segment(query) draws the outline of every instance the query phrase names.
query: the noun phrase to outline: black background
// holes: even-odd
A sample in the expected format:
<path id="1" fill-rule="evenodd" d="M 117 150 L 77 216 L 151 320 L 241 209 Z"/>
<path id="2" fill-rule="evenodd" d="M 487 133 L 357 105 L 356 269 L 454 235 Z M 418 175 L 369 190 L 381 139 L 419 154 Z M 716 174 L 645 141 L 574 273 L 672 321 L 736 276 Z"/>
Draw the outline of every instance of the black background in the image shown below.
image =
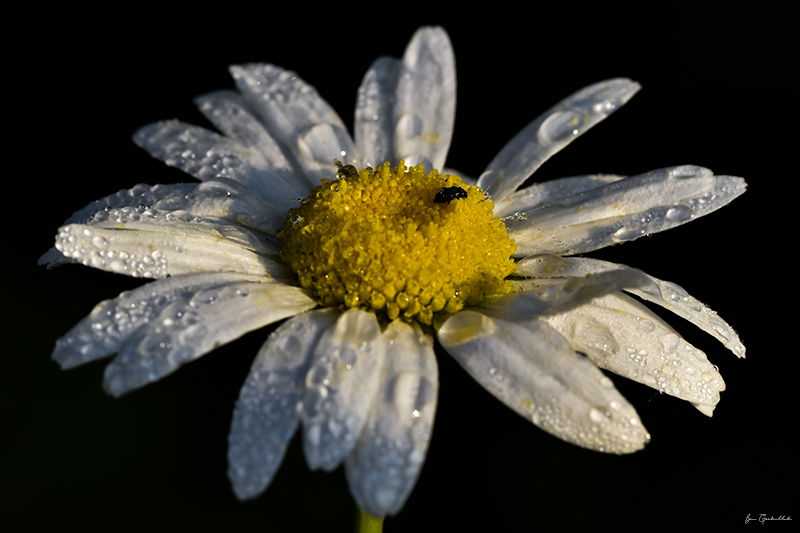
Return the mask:
<path id="1" fill-rule="evenodd" d="M 746 515 L 795 516 L 797 500 L 783 484 L 797 482 L 797 461 L 790 433 L 797 420 L 794 384 L 797 351 L 788 349 L 795 293 L 788 253 L 796 246 L 788 220 L 797 180 L 796 167 L 787 163 L 794 102 L 791 77 L 796 70 L 797 44 L 788 31 L 788 16 L 761 4 L 755 11 L 687 3 L 629 12 L 618 5 L 514 12 L 498 4 L 441 15 L 405 5 L 389 16 L 374 6 L 363 16 L 354 4 L 308 20 L 310 7 L 161 12 L 109 16 L 95 12 L 49 13 L 45 24 L 26 27 L 8 70 L 6 106 L 12 118 L 5 206 L 12 206 L 11 245 L 4 258 L 11 271 L 3 320 L 6 366 L 0 411 L 4 420 L 1 522 L 18 531 L 77 527 L 123 531 L 351 531 L 354 509 L 341 468 L 332 474 L 307 471 L 297 438 L 269 490 L 254 502 L 238 503 L 226 477 L 227 434 L 234 403 L 253 357 L 271 328 L 249 334 L 154 384 L 115 401 L 100 389 L 104 361 L 63 373 L 49 357 L 56 340 L 100 302 L 142 282 L 74 265 L 48 271 L 33 264 L 50 247 L 60 222 L 90 201 L 139 183 L 175 183 L 192 179 L 154 160 L 130 141 L 132 133 L 144 123 L 173 118 L 208 126 L 190 100 L 210 90 L 233 87 L 226 66 L 259 60 L 290 68 L 319 90 L 351 129 L 356 91 L 364 72 L 379 54 L 400 57 L 416 26 L 436 23 L 447 28 L 455 49 L 458 87 L 455 131 L 447 165 L 475 177 L 515 133 L 561 98 L 595 81 L 624 75 L 642 83 L 643 89 L 626 106 L 550 160 L 535 175 L 536 181 L 596 172 L 635 174 L 675 164 L 695 164 L 748 179 L 748 193 L 720 211 L 678 229 L 593 253 L 597 257 L 630 265 L 679 284 L 715 310 L 738 330 L 749 352 L 743 361 L 681 318 L 662 315 L 719 367 L 728 387 L 711 420 L 681 401 L 615 376 L 614 383 L 634 405 L 653 438 L 646 450 L 624 457 L 608 456 L 572 447 L 544 433 L 491 397 L 438 347 L 440 372 L 439 408 L 427 460 L 416 487 L 400 514 L 386 521 L 384 531 L 524 531 L 605 527 L 620 529 L 711 524 L 744 526 Z"/>

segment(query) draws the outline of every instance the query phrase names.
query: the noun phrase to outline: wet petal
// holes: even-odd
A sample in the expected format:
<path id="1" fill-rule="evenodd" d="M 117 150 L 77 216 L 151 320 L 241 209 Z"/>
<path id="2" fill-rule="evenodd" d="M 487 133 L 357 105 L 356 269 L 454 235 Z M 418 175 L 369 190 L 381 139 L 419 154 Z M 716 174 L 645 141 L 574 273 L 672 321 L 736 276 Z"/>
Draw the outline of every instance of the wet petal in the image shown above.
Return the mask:
<path id="1" fill-rule="evenodd" d="M 535 320 L 537 315 L 548 314 L 556 314 L 579 306 L 589 302 L 599 296 L 631 287 L 638 287 L 649 283 L 649 279 L 643 272 L 628 268 L 581 277 L 515 280 L 514 284 L 523 291 L 490 300 L 485 304 L 487 314 L 517 323 L 521 318 Z"/>
<path id="2" fill-rule="evenodd" d="M 280 201 L 285 201 L 296 197 L 296 193 L 282 179 L 280 175 L 259 151 L 233 139 L 225 137 L 200 127 L 174 120 L 150 124 L 139 129 L 134 135 L 133 141 L 157 159 L 164 161 L 167 165 L 176 167 L 202 181 L 206 181 L 222 177 L 229 178 L 240 182 L 262 197 Z"/>
<path id="3" fill-rule="evenodd" d="M 239 94 L 232 91 L 219 91 L 196 98 L 195 102 L 203 113 L 218 129 L 229 137 L 241 142 L 251 149 L 259 151 L 270 167 L 270 174 L 273 180 L 280 180 L 280 184 L 265 180 L 261 183 L 263 190 L 256 191 L 263 197 L 276 197 L 276 190 L 291 189 L 294 197 L 307 195 L 310 184 L 299 178 L 300 174 L 295 170 L 279 145 L 267 131 L 256 115 Z"/>
<path id="4" fill-rule="evenodd" d="M 362 152 L 365 166 L 376 167 L 388 161 L 393 165 L 399 164 L 399 160 L 394 149 L 395 144 L 394 139 L 396 124 L 393 113 L 393 102 L 402 65 L 399 60 L 388 57 L 381 57 L 374 61 L 365 75 L 358 90 L 354 129 L 356 143 Z"/>
<path id="5" fill-rule="evenodd" d="M 355 131 L 357 144 L 364 152 L 365 164 L 374 166 L 389 161 L 396 166 L 402 158 L 407 165 L 425 164 L 427 170 L 442 169 L 451 140 L 455 113 L 455 61 L 451 43 L 445 31 L 437 27 L 423 27 L 416 32 L 407 47 L 402 61 L 385 57 L 377 59 L 366 74 L 359 89 L 356 112 Z"/>
<path id="6" fill-rule="evenodd" d="M 116 193 L 95 201 L 71 215 L 61 226 L 64 226 L 75 223 L 83 224 L 90 220 L 95 214 L 108 208 L 127 207 L 134 207 L 142 205 L 151 205 L 166 198 L 182 197 L 192 191 L 198 184 L 184 184 L 158 185 L 152 186 L 144 184 L 139 184 L 130 189 L 122 189 Z M 57 249 L 52 248 L 39 259 L 36 264 L 46 265 L 50 268 L 71 261 L 63 256 Z"/>
<path id="7" fill-rule="evenodd" d="M 431 338 L 415 323 L 411 325 L 395 319 L 383 334 L 388 341 L 386 357 L 380 384 L 365 428 L 355 448 L 346 459 L 346 471 L 351 491 L 360 509 L 373 516 L 393 515 L 400 511 L 417 480 L 423 464 L 431 435 L 436 406 L 438 382 L 438 371 Z"/>
<path id="8" fill-rule="evenodd" d="M 268 238 L 282 226 L 287 212 L 291 205 L 289 202 L 273 202 L 257 196 L 244 185 L 236 181 L 224 177 L 198 184 L 188 193 L 182 196 L 174 195 L 149 205 L 153 208 L 165 212 L 185 211 L 195 216 L 215 220 L 226 221 L 257 230 L 265 234 L 264 239 Z"/>
<path id="9" fill-rule="evenodd" d="M 563 178 L 532 185 L 502 197 L 499 201 L 495 202 L 494 214 L 498 217 L 504 217 L 518 213 L 528 212 L 610 183 L 624 179 L 624 176 L 599 174 L 583 176 Z"/>
<path id="10" fill-rule="evenodd" d="M 626 78 L 618 78 L 597 83 L 580 90 L 559 103 L 529 124 L 509 142 L 505 146 L 489 165 L 480 178 L 478 184 L 498 201 L 515 190 L 544 162 L 590 128 L 605 118 L 628 101 L 642 86 Z"/>
<path id="11" fill-rule="evenodd" d="M 99 212 L 88 225 L 70 224 L 59 229 L 55 246 L 65 257 L 88 266 L 131 276 L 157 278 L 194 272 L 232 272 L 285 278 L 290 275 L 286 266 L 269 257 L 277 252 L 277 248 L 249 229 L 235 224 L 217 224 L 209 220 L 199 219 L 186 212 L 163 213 L 155 209 L 141 207 L 136 209 L 125 208 Z"/>
<path id="12" fill-rule="evenodd" d="M 509 233 L 518 243 L 516 257 L 541 253 L 574 254 L 587 252 L 613 244 L 633 240 L 642 236 L 672 228 L 710 213 L 727 204 L 745 191 L 746 185 L 742 178 L 726 176 L 714 176 L 709 169 L 687 165 L 662 169 L 619 181 L 591 190 L 580 195 L 505 220 Z"/>
<path id="13" fill-rule="evenodd" d="M 641 304 L 620 293 L 597 298 L 591 303 L 561 314 L 543 319 L 568 339 L 575 350 L 585 353 L 596 365 L 666 393 L 691 402 L 697 406 L 708 406 L 700 410 L 709 416 L 720 399 L 719 392 L 725 389 L 724 382 L 718 372 L 708 361 L 704 353 L 681 338 L 671 327 Z"/>
<path id="14" fill-rule="evenodd" d="M 327 102 L 321 98 L 317 91 L 294 73 L 270 64 L 233 65 L 230 70 L 238 89 L 251 108 L 257 113 L 270 135 L 287 149 L 286 155 L 291 154 L 297 167 L 303 170 L 308 188 L 319 185 L 321 178 L 332 178 L 335 174 L 333 159 L 340 159 L 346 164 L 361 165 L 361 160 L 355 146 L 340 118 Z"/>
<path id="15" fill-rule="evenodd" d="M 439 331 L 439 339 L 447 351 L 485 388 L 512 409 L 538 426 L 561 439 L 585 448 L 617 454 L 629 453 L 641 449 L 649 438 L 634 409 L 614 387 L 612 382 L 589 361 L 577 355 L 561 335 L 544 323 L 537 321 L 522 325 L 490 317 L 475 311 L 462 311 L 447 320 Z"/>
<path id="16" fill-rule="evenodd" d="M 352 308 L 340 316 L 335 326 L 324 333 L 313 354 L 312 365 L 306 377 L 306 392 L 303 400 L 304 450 L 309 468 L 330 471 L 339 465 L 353 448 L 362 431 L 379 385 L 381 368 L 384 362 L 385 342 L 374 314 Z"/>
<path id="17" fill-rule="evenodd" d="M 455 57 L 447 34 L 441 27 L 425 27 L 417 30 L 406 49 L 403 59 L 403 67 L 398 82 L 394 110 L 395 132 L 395 153 L 406 160 L 406 165 L 425 164 L 428 171 L 442 168 L 451 143 L 455 112 Z"/>
<path id="18" fill-rule="evenodd" d="M 637 287 L 625 287 L 625 290 L 643 299 L 659 305 L 688 320 L 720 341 L 738 357 L 744 357 L 746 350 L 734 329 L 715 312 L 692 296 L 680 286 L 647 275 L 651 283 Z M 567 276 L 581 276 L 629 268 L 623 265 L 594 259 L 577 257 L 563 258 L 548 254 L 542 254 L 521 260 L 518 265 L 517 275 L 536 277 Z"/>
<path id="19" fill-rule="evenodd" d="M 277 283 L 238 282 L 196 293 L 190 299 L 180 298 L 165 307 L 152 322 L 132 333 L 120 349 L 119 354 L 105 369 L 104 387 L 109 394 L 117 396 L 160 379 L 176 370 L 180 366 L 253 330 L 287 317 L 296 315 L 316 306 L 316 302 L 300 289 Z"/>
<path id="20" fill-rule="evenodd" d="M 229 439 L 228 458 L 229 462 L 228 475 L 237 497 L 241 500 L 254 498 L 263 492 L 270 483 L 282 460 L 289 442 L 294 434 L 299 422 L 306 377 L 314 348 L 324 330 L 333 326 L 338 315 L 330 309 L 307 312 L 292 318 L 275 330 L 258 353 L 240 393 L 234 412 Z"/>
<path id="21" fill-rule="evenodd" d="M 119 350 L 132 334 L 142 326 L 155 320 L 166 307 L 178 301 L 190 301 L 195 294 L 242 281 L 260 282 L 269 281 L 261 277 L 244 275 L 235 273 L 203 273 L 177 276 L 149 283 L 131 291 L 121 293 L 118 297 L 98 303 L 88 316 L 56 342 L 53 359 L 66 369 L 111 355 Z"/>

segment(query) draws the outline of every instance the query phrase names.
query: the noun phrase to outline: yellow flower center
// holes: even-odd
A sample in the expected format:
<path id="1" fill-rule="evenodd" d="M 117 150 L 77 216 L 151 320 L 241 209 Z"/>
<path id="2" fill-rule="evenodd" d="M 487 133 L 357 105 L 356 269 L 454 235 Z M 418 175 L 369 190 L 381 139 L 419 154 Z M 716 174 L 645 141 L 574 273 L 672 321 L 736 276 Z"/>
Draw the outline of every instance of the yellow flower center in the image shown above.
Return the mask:
<path id="1" fill-rule="evenodd" d="M 466 304 L 474 305 L 492 296 L 508 294 L 515 290 L 506 278 L 517 268 L 510 258 L 517 245 L 508 235 L 504 223 L 493 215 L 494 204 L 478 187 L 462 184 L 459 177 L 440 174 L 435 170 L 426 175 L 422 165 L 406 169 L 402 160 L 397 168 L 388 165 L 358 170 L 349 165 L 344 167 L 337 161 L 339 171 L 334 181 L 324 179 L 297 208 L 291 209 L 278 237 L 284 245 L 283 259 L 296 272 L 303 287 L 314 291 L 323 306 L 341 305 L 386 313 L 391 320 L 401 316 L 430 325 L 435 312 L 454 314 Z"/>

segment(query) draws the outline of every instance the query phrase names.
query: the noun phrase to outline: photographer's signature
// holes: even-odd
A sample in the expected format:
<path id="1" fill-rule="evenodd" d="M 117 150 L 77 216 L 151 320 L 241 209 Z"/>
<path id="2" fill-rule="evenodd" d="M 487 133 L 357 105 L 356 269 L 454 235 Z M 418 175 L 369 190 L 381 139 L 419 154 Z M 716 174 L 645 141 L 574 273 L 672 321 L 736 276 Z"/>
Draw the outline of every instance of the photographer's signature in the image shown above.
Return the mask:
<path id="1" fill-rule="evenodd" d="M 762 524 L 768 521 L 792 521 L 791 517 L 786 515 L 781 515 L 777 517 L 772 516 L 768 516 L 765 514 L 759 514 L 758 517 L 751 517 L 749 512 L 745 520 L 745 525 L 752 521 L 754 522 L 756 521 Z"/>

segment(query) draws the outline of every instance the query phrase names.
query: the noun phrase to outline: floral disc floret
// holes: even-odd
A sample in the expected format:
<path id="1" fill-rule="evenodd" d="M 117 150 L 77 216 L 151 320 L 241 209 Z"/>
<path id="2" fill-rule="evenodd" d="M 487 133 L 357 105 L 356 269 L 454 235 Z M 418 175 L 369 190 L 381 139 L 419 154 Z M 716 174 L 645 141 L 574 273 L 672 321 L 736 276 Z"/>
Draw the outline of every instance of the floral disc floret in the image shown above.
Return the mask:
<path id="1" fill-rule="evenodd" d="M 502 221 L 493 215 L 494 204 L 479 187 L 462 184 L 460 177 L 440 174 L 435 170 L 425 174 L 423 165 L 407 168 L 402 160 L 396 168 L 386 163 L 374 170 L 340 166 L 336 180 L 323 180 L 297 208 L 291 209 L 278 237 L 284 245 L 283 259 L 296 272 L 303 287 L 313 291 L 321 305 L 354 308 L 384 312 L 391 319 L 403 317 L 431 325 L 434 313 L 455 313 L 465 305 L 474 305 L 490 297 L 512 293 L 514 289 L 506 278 L 517 268 L 510 256 L 517 250 Z M 464 193 L 448 194 L 449 201 L 441 201 L 440 191 L 458 187 Z"/>

